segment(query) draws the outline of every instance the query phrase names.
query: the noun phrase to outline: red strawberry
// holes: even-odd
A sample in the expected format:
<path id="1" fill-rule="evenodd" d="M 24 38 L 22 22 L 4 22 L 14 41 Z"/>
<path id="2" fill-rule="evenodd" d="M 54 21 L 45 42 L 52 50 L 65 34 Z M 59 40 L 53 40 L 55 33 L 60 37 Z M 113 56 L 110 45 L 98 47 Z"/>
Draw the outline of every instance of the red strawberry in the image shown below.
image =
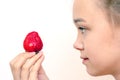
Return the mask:
<path id="1" fill-rule="evenodd" d="M 23 44 L 23 48 L 24 46 L 25 51 L 30 52 L 36 52 L 36 53 L 40 51 L 42 49 L 43 45 L 42 41 L 39 35 L 36 31 L 31 31 L 33 32 L 28 33 L 25 38 Z"/>

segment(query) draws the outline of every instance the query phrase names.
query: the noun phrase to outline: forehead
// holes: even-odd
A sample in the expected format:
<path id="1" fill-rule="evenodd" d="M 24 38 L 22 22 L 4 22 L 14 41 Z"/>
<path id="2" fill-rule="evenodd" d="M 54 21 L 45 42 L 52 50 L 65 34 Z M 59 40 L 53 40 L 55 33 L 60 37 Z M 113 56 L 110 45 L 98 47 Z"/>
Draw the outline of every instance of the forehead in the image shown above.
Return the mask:
<path id="1" fill-rule="evenodd" d="M 97 2 L 100 2 L 97 0 L 74 0 L 74 4 L 73 9 L 74 18 L 78 18 L 80 15 L 85 16 L 86 12 L 88 16 L 88 14 L 91 14 L 97 10 L 95 9 L 99 9 L 98 8 L 96 5 Z"/>

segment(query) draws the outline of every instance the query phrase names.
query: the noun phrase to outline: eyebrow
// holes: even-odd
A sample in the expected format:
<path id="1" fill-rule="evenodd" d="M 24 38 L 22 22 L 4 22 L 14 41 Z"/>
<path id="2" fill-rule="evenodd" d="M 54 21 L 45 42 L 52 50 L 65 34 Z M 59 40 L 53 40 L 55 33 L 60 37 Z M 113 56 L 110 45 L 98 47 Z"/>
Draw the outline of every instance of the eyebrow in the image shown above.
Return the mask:
<path id="1" fill-rule="evenodd" d="M 76 19 L 74 19 L 74 23 L 81 22 L 86 22 L 84 19 L 80 18 Z"/>

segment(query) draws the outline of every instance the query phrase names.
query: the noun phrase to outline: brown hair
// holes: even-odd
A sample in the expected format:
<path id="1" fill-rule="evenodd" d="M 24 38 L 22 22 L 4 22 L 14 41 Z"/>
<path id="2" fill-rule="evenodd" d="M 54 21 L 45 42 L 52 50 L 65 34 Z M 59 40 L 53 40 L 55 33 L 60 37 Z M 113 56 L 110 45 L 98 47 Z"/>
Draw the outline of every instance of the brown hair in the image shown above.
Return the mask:
<path id="1" fill-rule="evenodd" d="M 119 25 L 118 24 L 120 25 L 120 0 L 101 0 L 104 8 L 107 13 L 108 18 L 110 22 L 111 22 L 115 25 Z"/>

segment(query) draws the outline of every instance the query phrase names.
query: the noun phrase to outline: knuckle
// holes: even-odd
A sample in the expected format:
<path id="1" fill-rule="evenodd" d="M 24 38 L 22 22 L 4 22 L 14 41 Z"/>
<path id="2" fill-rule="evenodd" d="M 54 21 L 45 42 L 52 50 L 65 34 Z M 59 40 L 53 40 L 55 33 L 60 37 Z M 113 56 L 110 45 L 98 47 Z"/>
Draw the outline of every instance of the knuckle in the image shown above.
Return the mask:
<path id="1" fill-rule="evenodd" d="M 22 57 L 23 58 L 27 58 L 28 55 L 27 54 L 23 54 Z"/>
<path id="2" fill-rule="evenodd" d="M 20 69 L 20 65 L 16 63 L 14 64 L 15 63 L 10 63 L 11 67 L 12 70 L 16 71 Z"/>
<path id="3" fill-rule="evenodd" d="M 26 59 L 30 57 L 31 57 L 31 55 L 27 53 L 25 53 L 20 57 Z"/>
<path id="4" fill-rule="evenodd" d="M 12 67 L 14 63 L 12 62 L 14 61 L 10 61 L 9 64 L 11 67 Z"/>
<path id="5" fill-rule="evenodd" d="M 29 66 L 25 65 L 23 65 L 22 70 L 27 71 L 25 70 L 29 70 Z"/>
<path id="6" fill-rule="evenodd" d="M 8 64 L 10 64 L 11 68 L 15 69 L 19 68 L 19 64 L 18 64 L 13 61 L 12 61 Z"/>
<path id="7" fill-rule="evenodd" d="M 33 66 L 32 65 L 31 72 L 32 73 L 34 73 L 38 71 L 37 67 Z"/>
<path id="8" fill-rule="evenodd" d="M 33 69 L 29 72 L 32 74 L 37 72 L 37 70 Z"/>

